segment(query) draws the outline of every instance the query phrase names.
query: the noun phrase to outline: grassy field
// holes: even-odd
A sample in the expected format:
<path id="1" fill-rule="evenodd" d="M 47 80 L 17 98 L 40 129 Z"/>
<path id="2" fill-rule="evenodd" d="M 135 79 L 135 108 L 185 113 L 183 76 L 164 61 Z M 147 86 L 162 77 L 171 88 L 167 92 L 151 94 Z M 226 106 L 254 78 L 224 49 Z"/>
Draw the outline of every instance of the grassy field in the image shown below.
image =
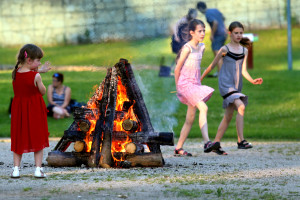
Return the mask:
<path id="1" fill-rule="evenodd" d="M 300 106 L 300 36 L 300 28 L 293 28 L 293 71 L 287 71 L 287 35 L 285 30 L 267 30 L 254 32 L 259 35 L 259 41 L 254 43 L 254 69 L 249 71 L 253 78 L 260 77 L 264 79 L 263 85 L 259 86 L 252 85 L 245 80 L 243 92 L 249 96 L 249 102 L 245 115 L 245 134 L 246 138 L 260 139 L 299 140 Z M 122 57 L 128 59 L 135 68 L 136 77 L 143 93 L 154 127 L 159 131 L 173 130 L 178 137 L 185 118 L 186 106 L 178 102 L 175 94 L 169 91 L 175 91 L 174 78 L 158 78 L 158 68 L 162 55 L 166 58 L 165 65 L 171 65 L 175 56 L 170 52 L 170 38 L 157 38 L 138 41 L 70 46 L 43 47 L 45 54 L 44 61 L 49 60 L 55 66 L 71 65 L 86 66 L 112 66 Z M 106 70 L 93 72 L 87 71 L 76 72 L 64 71 L 65 77 L 65 84 L 72 88 L 72 98 L 86 102 L 93 93 L 93 88 L 104 78 Z M 10 99 L 13 95 L 10 70 L 2 70 L 0 74 L 0 137 L 10 137 L 10 119 L 7 112 Z M 210 136 L 214 137 L 218 126 L 223 116 L 222 99 L 219 94 L 217 79 L 208 78 L 202 83 L 215 88 L 215 93 L 207 104 L 209 108 L 208 121 Z M 63 132 L 71 123 L 73 119 L 54 120 L 48 117 L 50 136 L 62 136 Z M 0 64 L 9 64 L 14 65 L 18 48 L 0 48 Z M 202 68 L 208 66 L 213 58 L 210 47 L 209 36 L 205 37 L 206 51 L 202 63 Z M 236 138 L 235 119 L 234 118 L 224 138 Z M 196 119 L 189 137 L 200 137 L 200 130 Z M 45 86 L 50 84 L 53 71 L 42 75 Z M 142 65 L 151 65 L 152 69 L 142 69 Z"/>

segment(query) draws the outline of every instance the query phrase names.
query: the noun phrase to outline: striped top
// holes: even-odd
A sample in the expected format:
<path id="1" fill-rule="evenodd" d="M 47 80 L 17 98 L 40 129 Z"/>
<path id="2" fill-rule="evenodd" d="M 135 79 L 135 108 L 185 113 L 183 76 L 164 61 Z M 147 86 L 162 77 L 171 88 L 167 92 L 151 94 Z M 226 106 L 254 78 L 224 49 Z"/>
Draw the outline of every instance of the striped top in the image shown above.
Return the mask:
<path id="1" fill-rule="evenodd" d="M 53 88 L 52 99 L 53 97 L 53 102 L 54 102 L 58 105 L 60 106 L 63 105 L 63 104 L 65 100 L 65 94 L 66 86 L 64 86 L 63 92 L 62 94 L 58 94 L 57 95 L 56 90 L 57 89 Z"/>

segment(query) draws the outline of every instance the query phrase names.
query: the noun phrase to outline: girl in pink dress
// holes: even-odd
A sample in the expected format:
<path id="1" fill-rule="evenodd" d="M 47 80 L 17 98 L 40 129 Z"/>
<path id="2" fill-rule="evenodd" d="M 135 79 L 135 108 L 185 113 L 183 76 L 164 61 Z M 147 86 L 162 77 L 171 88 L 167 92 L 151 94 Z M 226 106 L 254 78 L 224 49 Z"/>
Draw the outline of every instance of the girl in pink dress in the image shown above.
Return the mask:
<path id="1" fill-rule="evenodd" d="M 204 23 L 200 20 L 194 19 L 189 24 L 190 41 L 185 44 L 182 48 L 178 55 L 176 68 L 175 69 L 175 80 L 177 91 L 177 95 L 180 101 L 188 106 L 186 117 L 186 120 L 182 128 L 179 139 L 177 145 L 175 149 L 175 155 L 193 156 L 182 148 L 185 141 L 191 129 L 195 116 L 197 109 L 200 111 L 199 118 L 199 125 L 201 130 L 205 145 L 204 146 L 204 152 L 207 153 L 213 150 L 219 148 L 209 140 L 208 132 L 207 119 L 207 112 L 208 108 L 205 102 L 209 100 L 214 90 L 213 88 L 207 86 L 201 85 L 200 77 L 201 77 L 200 65 L 205 47 L 204 43 L 199 43 L 203 41 L 205 34 L 205 27 Z"/>

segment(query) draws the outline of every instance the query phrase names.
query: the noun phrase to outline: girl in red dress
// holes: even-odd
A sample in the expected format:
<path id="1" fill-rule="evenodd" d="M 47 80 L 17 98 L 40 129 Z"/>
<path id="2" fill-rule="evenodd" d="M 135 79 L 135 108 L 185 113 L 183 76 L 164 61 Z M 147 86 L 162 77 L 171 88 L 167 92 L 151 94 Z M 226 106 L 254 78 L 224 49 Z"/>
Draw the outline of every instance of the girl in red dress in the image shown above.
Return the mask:
<path id="1" fill-rule="evenodd" d="M 46 89 L 38 72 L 46 72 L 50 70 L 49 63 L 48 61 L 39 70 L 38 68 L 41 64 L 40 60 L 43 56 L 43 51 L 35 45 L 31 44 L 27 44 L 20 49 L 17 60 L 17 63 L 13 72 L 12 73 L 14 96 L 12 104 L 11 121 L 11 151 L 13 151 L 14 168 L 11 177 L 16 178 L 20 177 L 19 172 L 19 168 L 23 153 L 34 152 L 34 156 L 36 168 L 34 176 L 38 178 L 42 178 L 47 177 L 41 166 L 43 157 L 43 149 L 49 146 L 48 136 L 49 136 L 47 121 L 47 112 L 45 103 L 42 96 L 46 93 Z"/>

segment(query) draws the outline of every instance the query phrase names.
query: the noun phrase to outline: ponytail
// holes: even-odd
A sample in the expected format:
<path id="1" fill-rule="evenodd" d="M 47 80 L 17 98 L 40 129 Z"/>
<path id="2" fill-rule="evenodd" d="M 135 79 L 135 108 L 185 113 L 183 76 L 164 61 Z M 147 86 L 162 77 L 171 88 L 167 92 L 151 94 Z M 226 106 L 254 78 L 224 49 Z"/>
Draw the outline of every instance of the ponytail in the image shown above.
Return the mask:
<path id="1" fill-rule="evenodd" d="M 245 48 L 249 48 L 251 46 L 251 42 L 249 38 L 245 37 L 243 37 L 240 42 L 241 45 L 247 47 Z"/>
<path id="2" fill-rule="evenodd" d="M 18 67 L 18 66 L 20 63 L 18 60 L 17 64 L 16 64 L 14 69 L 12 73 L 12 79 L 15 80 L 16 74 Z"/>

